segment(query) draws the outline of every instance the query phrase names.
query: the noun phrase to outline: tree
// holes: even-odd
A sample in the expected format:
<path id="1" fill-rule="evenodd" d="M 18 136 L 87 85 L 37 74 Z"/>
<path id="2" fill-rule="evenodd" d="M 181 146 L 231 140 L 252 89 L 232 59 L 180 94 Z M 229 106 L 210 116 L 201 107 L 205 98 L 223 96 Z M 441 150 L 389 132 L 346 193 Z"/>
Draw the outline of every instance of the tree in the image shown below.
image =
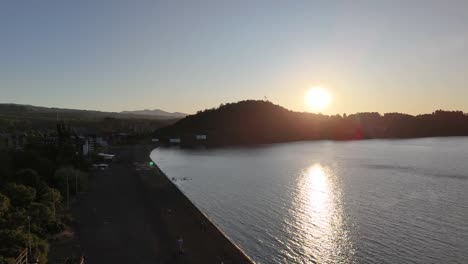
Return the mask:
<path id="1" fill-rule="evenodd" d="M 13 206 L 22 207 L 24 208 L 30 205 L 36 198 L 36 191 L 34 188 L 23 185 L 19 185 L 14 183 L 10 183 L 5 186 L 4 192 L 10 199 Z"/>
<path id="2" fill-rule="evenodd" d="M 59 208 L 62 200 L 62 196 L 58 190 L 54 188 L 46 187 L 41 191 L 41 192 L 39 196 L 38 201 L 39 202 L 46 205 L 50 208 L 51 208 L 52 212 L 58 208 Z"/>
<path id="3" fill-rule="evenodd" d="M 41 177 L 35 170 L 27 168 L 28 169 L 21 169 L 16 172 L 15 176 L 15 180 L 17 183 L 32 187 L 38 189 L 43 188 L 45 184 L 44 183 L 41 178 Z"/>
<path id="4" fill-rule="evenodd" d="M 51 209 L 46 205 L 39 203 L 31 203 L 27 210 L 28 214 L 31 218 L 31 228 L 32 232 L 39 234 L 42 236 L 46 235 L 48 232 L 47 227 L 56 220 Z"/>
<path id="5" fill-rule="evenodd" d="M 6 196 L 4 194 L 0 193 L 0 218 L 4 218 L 4 217 L 10 208 L 10 199 Z"/>
<path id="6" fill-rule="evenodd" d="M 46 240 L 42 239 L 36 235 L 32 235 L 31 237 L 33 258 L 37 258 L 39 261 L 39 263 L 43 264 L 47 263 L 47 257 L 49 249 L 49 245 Z"/>
<path id="7" fill-rule="evenodd" d="M 17 171 L 21 169 L 28 169 L 28 168 L 33 170 L 46 179 L 52 175 L 55 169 L 55 167 L 53 163 L 47 156 L 43 151 L 33 150 L 29 149 L 24 151 L 16 151 L 12 152 L 12 160 L 13 168 Z"/>
<path id="8" fill-rule="evenodd" d="M 6 229 L 8 230 L 0 230 L 0 244 L 2 245 L 0 248 L 0 255 L 4 257 L 9 257 L 13 258 L 17 257 L 22 250 L 28 247 L 28 234 L 23 231 L 19 230 L 12 230 Z"/>
<path id="9" fill-rule="evenodd" d="M 8 180 L 12 173 L 11 158 L 8 151 L 4 148 L 0 147 L 0 186 L 6 182 Z"/>
<path id="10" fill-rule="evenodd" d="M 87 174 L 81 171 L 71 167 L 62 167 L 55 172 L 54 176 L 54 180 L 57 184 L 58 189 L 60 190 L 61 194 L 65 196 L 67 193 L 67 178 L 68 180 L 68 185 L 70 194 L 74 194 L 78 189 L 78 191 L 83 189 L 86 187 L 88 178 Z"/>
<path id="11" fill-rule="evenodd" d="M 0 230 L 0 245 L 2 245 L 0 248 L 0 256 L 3 256 L 4 259 L 15 258 L 18 256 L 21 251 L 28 247 L 29 238 L 31 240 L 31 245 L 33 256 L 36 257 L 40 260 L 40 263 L 46 263 L 48 250 L 48 245 L 46 241 L 40 238 L 33 234 L 29 237 L 29 235 L 24 231 L 16 229 L 16 230 L 7 229 L 3 230 Z"/>
<path id="12" fill-rule="evenodd" d="M 0 256 L 0 264 L 15 264 L 16 261 L 15 258 L 11 257 L 10 258 L 2 256 Z"/>

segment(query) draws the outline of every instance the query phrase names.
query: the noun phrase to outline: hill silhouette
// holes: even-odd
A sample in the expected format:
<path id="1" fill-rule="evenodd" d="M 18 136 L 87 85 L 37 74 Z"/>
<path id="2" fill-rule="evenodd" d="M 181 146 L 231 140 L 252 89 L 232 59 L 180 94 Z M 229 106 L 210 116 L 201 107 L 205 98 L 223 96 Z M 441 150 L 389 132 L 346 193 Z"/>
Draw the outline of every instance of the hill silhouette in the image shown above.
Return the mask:
<path id="1" fill-rule="evenodd" d="M 168 118 L 182 118 L 186 116 L 187 116 L 187 114 L 179 112 L 169 112 L 158 109 L 154 109 L 152 110 L 148 109 L 143 109 L 145 110 L 124 111 L 120 112 L 122 114 L 129 114 L 145 116 L 165 117 Z"/>
<path id="2" fill-rule="evenodd" d="M 164 142 L 170 137 L 190 138 L 198 134 L 204 134 L 208 136 L 207 144 L 214 146 L 249 144 L 260 144 L 307 140 L 353 140 L 377 138 L 405 138 L 451 136 L 468 136 L 468 116 L 461 111 L 446 111 L 438 110 L 432 113 L 414 116 L 400 113 L 387 113 L 382 115 L 375 112 L 359 113 L 346 116 L 336 115 L 330 116 L 326 115 L 292 111 L 268 101 L 247 100 L 234 103 L 223 104 L 216 108 L 208 109 L 186 117 L 171 125 L 158 129 L 155 134 Z"/>

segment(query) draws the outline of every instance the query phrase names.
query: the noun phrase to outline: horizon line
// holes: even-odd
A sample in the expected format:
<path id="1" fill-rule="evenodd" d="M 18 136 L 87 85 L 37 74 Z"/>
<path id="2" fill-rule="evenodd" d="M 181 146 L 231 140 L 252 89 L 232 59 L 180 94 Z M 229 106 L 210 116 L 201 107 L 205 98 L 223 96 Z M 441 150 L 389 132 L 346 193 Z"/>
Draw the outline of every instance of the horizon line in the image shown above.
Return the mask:
<path id="1" fill-rule="evenodd" d="M 132 110 L 122 110 L 118 111 L 106 110 L 86 109 L 80 108 L 72 108 L 53 106 L 47 106 L 37 105 L 26 103 L 21 103 L 1 102 L 0 105 L 9 105 L 24 106 L 39 107 L 53 109 L 72 110 L 85 111 L 107 113 L 126 114 L 122 112 L 128 112 L 141 111 L 150 110 L 148 111 L 158 110 L 163 111 L 170 114 L 183 114 L 187 116 L 194 115 L 201 111 L 219 108 L 222 105 L 229 104 L 233 104 L 245 101 L 255 101 L 259 102 L 261 101 L 270 103 L 276 105 L 293 112 L 301 113 L 314 114 L 328 116 L 334 116 L 338 115 L 343 116 L 343 114 L 350 115 L 366 113 L 377 113 L 380 115 L 390 114 L 394 113 L 403 114 L 414 116 L 424 115 L 428 114 L 432 114 L 437 111 L 456 112 L 461 112 L 466 115 L 468 112 L 461 110 L 436 109 L 431 112 L 427 112 L 412 114 L 404 112 L 394 111 L 385 112 L 373 111 L 358 111 L 350 113 L 345 113 L 325 114 L 321 112 L 317 112 L 294 110 L 290 109 L 279 104 L 277 104 L 269 100 L 257 99 L 247 99 L 234 102 L 220 103 L 219 105 L 207 108 L 197 110 L 193 113 L 189 113 L 178 111 L 168 111 L 158 108 L 148 108 Z"/>

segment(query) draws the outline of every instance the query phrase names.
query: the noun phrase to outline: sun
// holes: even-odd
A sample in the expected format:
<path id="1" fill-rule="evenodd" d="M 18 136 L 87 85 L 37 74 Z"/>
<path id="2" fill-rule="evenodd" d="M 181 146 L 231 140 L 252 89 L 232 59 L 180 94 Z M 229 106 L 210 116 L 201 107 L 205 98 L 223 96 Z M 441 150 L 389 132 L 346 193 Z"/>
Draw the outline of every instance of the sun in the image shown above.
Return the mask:
<path id="1" fill-rule="evenodd" d="M 307 106 L 310 110 L 321 111 L 325 110 L 329 105 L 331 102 L 331 96 L 327 89 L 320 87 L 313 87 L 306 92 L 305 97 L 304 99 Z"/>

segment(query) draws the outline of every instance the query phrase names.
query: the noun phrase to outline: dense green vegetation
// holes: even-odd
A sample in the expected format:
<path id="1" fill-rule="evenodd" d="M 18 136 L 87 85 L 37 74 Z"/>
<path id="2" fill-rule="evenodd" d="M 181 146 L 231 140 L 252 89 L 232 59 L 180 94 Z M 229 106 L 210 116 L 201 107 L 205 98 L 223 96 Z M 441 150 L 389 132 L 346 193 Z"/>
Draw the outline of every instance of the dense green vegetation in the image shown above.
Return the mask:
<path id="1" fill-rule="evenodd" d="M 321 139 L 336 140 L 350 140 L 376 138 L 401 138 L 447 136 L 468 136 L 468 116 L 460 111 L 439 111 L 429 114 L 415 116 L 397 113 L 387 113 L 383 115 L 376 113 L 360 113 L 349 115 L 344 114 L 331 116 L 326 115 L 291 111 L 267 101 L 259 101 L 249 100 L 236 103 L 225 104 L 219 107 L 198 112 L 196 115 L 189 116 L 169 126 L 157 130 L 155 134 L 164 141 L 171 137 L 187 138 L 197 134 L 205 134 L 209 137 L 205 144 L 215 146 L 245 144 L 259 144 L 305 140 L 317 140 Z"/>
<path id="2" fill-rule="evenodd" d="M 79 156 L 65 140 L 61 140 L 62 144 L 42 146 L 32 144 L 28 145 L 22 150 L 0 148 L 0 263 L 12 263 L 22 250 L 28 247 L 30 242 L 33 257 L 39 259 L 41 263 L 46 263 L 48 248 L 47 240 L 64 229 L 66 224 L 70 217 L 65 210 L 66 206 L 67 188 L 70 195 L 74 195 L 77 190 L 83 190 L 87 183 L 89 164 L 83 157 Z"/>

